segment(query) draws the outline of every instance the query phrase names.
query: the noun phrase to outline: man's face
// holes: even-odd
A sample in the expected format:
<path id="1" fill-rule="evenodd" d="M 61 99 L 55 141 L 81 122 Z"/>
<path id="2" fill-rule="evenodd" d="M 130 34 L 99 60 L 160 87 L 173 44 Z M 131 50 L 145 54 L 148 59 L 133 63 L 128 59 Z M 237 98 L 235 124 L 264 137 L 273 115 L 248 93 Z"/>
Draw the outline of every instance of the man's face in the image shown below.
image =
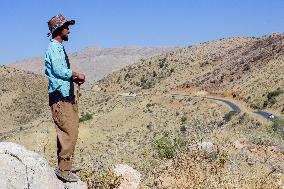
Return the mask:
<path id="1" fill-rule="evenodd" d="M 70 32 L 69 27 L 68 26 L 64 26 L 64 27 L 61 33 L 62 40 L 67 41 L 68 41 L 68 35 Z"/>

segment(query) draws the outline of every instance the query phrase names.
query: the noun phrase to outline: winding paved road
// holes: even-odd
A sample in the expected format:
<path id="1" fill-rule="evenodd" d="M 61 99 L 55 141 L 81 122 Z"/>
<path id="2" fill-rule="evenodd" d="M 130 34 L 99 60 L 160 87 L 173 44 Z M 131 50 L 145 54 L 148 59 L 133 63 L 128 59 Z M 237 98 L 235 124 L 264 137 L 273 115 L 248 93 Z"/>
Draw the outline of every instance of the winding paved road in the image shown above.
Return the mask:
<path id="1" fill-rule="evenodd" d="M 175 93 L 170 95 L 177 96 L 188 96 L 192 97 L 201 98 L 209 99 L 222 102 L 226 104 L 228 106 L 234 111 L 239 112 L 237 113 L 241 112 L 241 110 L 240 106 L 233 102 L 227 99 L 217 98 L 210 97 L 206 96 L 194 96 L 187 94 L 186 94 Z M 263 117 L 268 120 L 273 121 L 271 120 L 276 119 L 280 117 L 269 112 L 263 111 L 257 110 L 259 111 L 252 112 L 259 115 Z"/>
<path id="2" fill-rule="evenodd" d="M 260 111 L 261 110 L 254 112 L 255 113 L 262 116 L 262 117 L 266 117 L 264 118 L 271 120 L 279 118 L 280 117 L 274 114 L 268 113 L 270 112 Z"/>
<path id="3" fill-rule="evenodd" d="M 240 107 L 236 104 L 228 100 L 215 98 L 208 97 L 204 97 L 204 98 L 213 100 L 218 101 L 220 101 L 224 103 L 229 106 L 232 110 L 237 112 L 240 113 L 241 111 Z"/>

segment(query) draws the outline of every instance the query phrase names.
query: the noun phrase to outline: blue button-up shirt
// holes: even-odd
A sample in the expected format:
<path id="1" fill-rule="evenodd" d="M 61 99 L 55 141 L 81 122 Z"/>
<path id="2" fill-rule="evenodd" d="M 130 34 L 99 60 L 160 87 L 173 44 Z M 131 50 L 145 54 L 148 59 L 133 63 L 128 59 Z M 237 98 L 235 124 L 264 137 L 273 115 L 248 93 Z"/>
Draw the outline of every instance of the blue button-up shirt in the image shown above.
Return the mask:
<path id="1" fill-rule="evenodd" d="M 56 40 L 52 39 L 51 38 L 51 42 L 49 44 L 45 54 L 45 74 L 48 78 L 49 82 L 48 87 L 48 93 L 51 93 L 57 90 L 61 93 L 63 97 L 65 97 L 69 96 L 72 73 L 72 70 L 68 67 L 65 53 L 63 45 Z"/>

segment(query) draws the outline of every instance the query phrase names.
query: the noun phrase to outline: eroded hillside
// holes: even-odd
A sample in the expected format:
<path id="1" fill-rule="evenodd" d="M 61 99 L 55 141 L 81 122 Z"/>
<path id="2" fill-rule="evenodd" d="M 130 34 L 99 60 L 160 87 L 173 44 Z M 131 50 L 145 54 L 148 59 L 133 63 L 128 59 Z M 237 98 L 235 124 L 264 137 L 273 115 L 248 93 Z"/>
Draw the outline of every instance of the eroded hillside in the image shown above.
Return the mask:
<path id="1" fill-rule="evenodd" d="M 127 67 L 107 77 L 99 82 L 102 91 L 119 91 L 123 90 L 132 91 L 139 91 L 142 89 L 149 89 L 152 91 L 166 92 L 183 88 L 188 91 L 206 91 L 210 93 L 234 98 L 246 102 L 248 107 L 255 109 L 267 109 L 283 115 L 284 113 L 283 106 L 284 102 L 283 85 L 284 87 L 283 70 L 283 50 L 284 46 L 283 39 L 283 35 L 276 34 L 259 38 L 232 38 L 213 41 L 175 51 L 167 54 L 148 59 Z M 274 94 L 279 93 L 271 98 L 268 97 L 270 93 Z"/>
<path id="2" fill-rule="evenodd" d="M 267 36 L 260 38 L 244 46 L 234 53 L 231 53 L 230 56 L 223 58 L 222 63 L 193 80 L 187 81 L 184 85 L 184 87 L 191 88 L 196 88 L 212 92 L 217 92 L 230 93 L 234 94 L 236 98 L 240 98 L 249 104 L 253 108 L 257 109 L 268 108 L 274 109 L 279 113 L 284 113 L 284 93 L 280 94 L 274 101 L 269 101 L 268 94 L 274 91 L 283 90 L 284 82 L 284 76 L 283 72 L 284 68 L 284 36 L 276 34 L 275 35 Z"/>

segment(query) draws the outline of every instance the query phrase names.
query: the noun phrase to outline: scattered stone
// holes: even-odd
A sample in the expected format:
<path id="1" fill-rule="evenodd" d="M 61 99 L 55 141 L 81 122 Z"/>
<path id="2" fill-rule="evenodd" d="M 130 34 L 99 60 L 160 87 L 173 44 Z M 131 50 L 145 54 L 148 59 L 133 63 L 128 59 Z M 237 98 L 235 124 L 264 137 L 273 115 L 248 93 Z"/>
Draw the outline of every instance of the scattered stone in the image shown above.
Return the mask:
<path id="1" fill-rule="evenodd" d="M 235 148 L 240 150 L 241 149 L 245 147 L 245 145 L 241 144 L 237 139 L 236 142 L 235 140 L 233 144 Z"/>
<path id="2" fill-rule="evenodd" d="M 214 144 L 213 143 L 209 141 L 210 142 L 206 142 L 202 141 L 203 142 L 199 142 L 195 144 L 191 145 L 188 146 L 188 150 L 191 151 L 200 151 L 211 152 L 213 149 Z"/>
<path id="3" fill-rule="evenodd" d="M 151 131 L 155 130 L 157 127 L 158 126 L 154 125 L 151 121 L 150 123 L 146 125 L 147 129 L 149 129 Z"/>
<path id="4" fill-rule="evenodd" d="M 136 93 L 130 92 L 128 93 L 124 93 L 118 94 L 118 96 L 129 97 L 135 97 L 138 95 Z"/>
<path id="5" fill-rule="evenodd" d="M 94 92 L 98 92 L 102 90 L 101 89 L 98 85 L 93 85 L 92 89 Z"/>
<path id="6" fill-rule="evenodd" d="M 275 145 L 274 151 L 282 153 L 284 153 L 284 144 L 280 144 L 276 146 Z"/>
<path id="7" fill-rule="evenodd" d="M 120 176 L 124 177 L 123 178 L 119 187 L 117 188 L 120 189 L 138 189 L 139 186 L 141 181 L 141 174 L 137 171 L 131 167 L 127 165 L 123 164 L 118 164 L 117 166 L 116 164 L 113 170 L 115 175 Z"/>

